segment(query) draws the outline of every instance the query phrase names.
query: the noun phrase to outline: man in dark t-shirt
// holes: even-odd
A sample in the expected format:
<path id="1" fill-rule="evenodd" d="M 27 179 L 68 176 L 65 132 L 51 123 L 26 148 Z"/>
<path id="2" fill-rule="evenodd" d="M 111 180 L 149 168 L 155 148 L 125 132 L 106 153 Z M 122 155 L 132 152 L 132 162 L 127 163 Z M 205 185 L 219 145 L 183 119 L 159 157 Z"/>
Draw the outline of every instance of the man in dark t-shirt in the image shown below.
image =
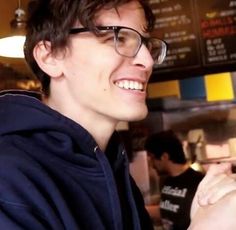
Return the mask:
<path id="1" fill-rule="evenodd" d="M 146 149 L 153 159 L 154 165 L 156 169 L 160 175 L 168 175 L 162 183 L 161 188 L 161 198 L 159 208 L 161 221 L 163 226 L 164 230 L 186 230 L 190 224 L 190 212 L 192 201 L 198 186 L 203 177 L 203 174 L 192 169 L 186 159 L 181 142 L 173 131 L 169 130 L 154 134 L 147 138 L 145 145 L 145 149 Z"/>

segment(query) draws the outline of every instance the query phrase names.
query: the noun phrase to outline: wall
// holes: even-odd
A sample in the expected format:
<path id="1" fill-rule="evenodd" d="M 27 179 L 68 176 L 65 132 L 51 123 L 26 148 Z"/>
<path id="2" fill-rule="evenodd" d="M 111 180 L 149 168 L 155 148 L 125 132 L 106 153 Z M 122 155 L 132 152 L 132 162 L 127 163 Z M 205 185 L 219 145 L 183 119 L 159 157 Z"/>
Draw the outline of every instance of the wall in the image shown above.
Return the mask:
<path id="1" fill-rule="evenodd" d="M 13 18 L 14 20 L 14 14 L 15 10 L 18 6 L 18 0 L 0 0 L 0 38 L 7 36 L 13 31 L 11 31 L 10 22 Z M 29 70 L 26 65 L 24 60 L 22 59 L 17 59 L 0 57 L 0 61 L 4 66 L 12 68 L 24 74 L 29 74 Z M 26 10 L 27 6 L 28 0 L 21 0 L 21 4 L 23 9 Z"/>

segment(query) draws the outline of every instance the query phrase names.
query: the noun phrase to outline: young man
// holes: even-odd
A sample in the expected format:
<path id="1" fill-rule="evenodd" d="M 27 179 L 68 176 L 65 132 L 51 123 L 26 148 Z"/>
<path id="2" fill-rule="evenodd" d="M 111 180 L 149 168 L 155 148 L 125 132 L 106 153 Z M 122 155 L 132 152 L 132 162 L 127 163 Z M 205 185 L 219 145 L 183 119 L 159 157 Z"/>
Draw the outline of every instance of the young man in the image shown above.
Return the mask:
<path id="1" fill-rule="evenodd" d="M 94 0 L 32 0 L 29 6 L 25 50 L 26 60 L 42 84 L 43 97 L 41 101 L 26 95 L 8 94 L 0 98 L 0 227 L 5 230 L 44 230 L 48 229 L 59 230 L 93 230 L 152 229 L 140 192 L 129 175 L 127 155 L 114 130 L 119 120 L 132 121 L 144 118 L 148 112 L 145 102 L 147 84 L 154 63 L 162 63 L 166 53 L 166 44 L 158 39 L 150 38 L 149 32 L 153 27 L 153 15 L 145 1 L 113 0 L 108 1 Z"/>
<path id="2" fill-rule="evenodd" d="M 113 0 L 108 1 L 92 0 L 33 0 L 29 4 L 25 52 L 26 60 L 42 84 L 43 97 L 42 102 L 26 95 L 8 94 L 0 98 L 0 116 L 1 120 L 0 131 L 0 223 L 1 229 L 24 229 L 35 230 L 46 229 L 91 230 L 152 229 L 152 225 L 145 208 L 141 194 L 129 174 L 127 157 L 123 146 L 114 130 L 119 121 L 132 121 L 144 118 L 148 112 L 145 102 L 147 85 L 154 63 L 161 64 L 166 54 L 166 44 L 158 38 L 149 37 L 154 24 L 154 18 L 150 8 L 145 1 Z"/>
<path id="3" fill-rule="evenodd" d="M 149 207 L 150 213 L 152 217 L 160 218 L 165 230 L 186 230 L 190 224 L 190 215 L 191 205 L 199 183 L 203 178 L 203 174 L 192 169 L 186 159 L 181 142 L 172 130 L 169 130 L 156 133 L 148 137 L 145 144 L 145 148 L 151 156 L 154 162 L 154 166 L 159 174 L 160 175 L 167 175 L 161 187 L 161 196 L 160 205 L 156 207 L 155 213 L 152 211 L 155 207 Z"/>

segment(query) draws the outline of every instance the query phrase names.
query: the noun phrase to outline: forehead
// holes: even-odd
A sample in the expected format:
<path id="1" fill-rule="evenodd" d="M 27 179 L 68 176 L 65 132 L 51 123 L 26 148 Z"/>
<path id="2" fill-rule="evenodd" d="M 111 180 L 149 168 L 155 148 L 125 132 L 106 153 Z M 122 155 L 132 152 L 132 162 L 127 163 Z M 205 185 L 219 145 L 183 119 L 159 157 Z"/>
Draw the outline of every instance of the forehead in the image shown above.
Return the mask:
<path id="1" fill-rule="evenodd" d="M 95 20 L 95 24 L 98 25 L 103 25 L 110 26 L 114 25 L 125 26 L 133 28 L 139 30 L 144 31 L 146 27 L 147 23 L 145 16 L 144 10 L 139 2 L 134 0 L 124 4 L 118 7 L 117 10 L 115 8 L 109 9 L 103 9 L 99 11 L 96 15 Z"/>

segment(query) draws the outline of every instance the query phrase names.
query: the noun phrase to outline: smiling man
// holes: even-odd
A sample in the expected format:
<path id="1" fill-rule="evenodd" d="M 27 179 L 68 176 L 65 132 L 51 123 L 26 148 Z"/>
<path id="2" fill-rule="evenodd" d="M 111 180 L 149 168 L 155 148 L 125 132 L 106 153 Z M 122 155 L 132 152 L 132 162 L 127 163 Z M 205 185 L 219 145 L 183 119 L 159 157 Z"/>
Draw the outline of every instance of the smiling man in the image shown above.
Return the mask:
<path id="1" fill-rule="evenodd" d="M 161 64 L 166 54 L 166 44 L 160 39 L 149 36 L 154 24 L 154 17 L 146 1 L 112 0 L 108 1 L 92 0 L 32 0 L 29 4 L 25 50 L 26 61 L 42 85 L 42 100 L 20 94 L 6 94 L 0 98 L 0 115 L 1 119 L 0 132 L 0 223 L 1 229 L 13 230 L 18 229 L 38 230 L 45 229 L 91 230 L 152 229 L 152 225 L 145 209 L 141 194 L 130 175 L 128 169 L 128 162 L 125 150 L 115 130 L 118 121 L 134 121 L 142 119 L 147 115 L 147 108 L 145 102 L 147 85 L 154 63 Z"/>
<path id="2" fill-rule="evenodd" d="M 6 230 L 142 230 L 153 229 L 150 219 L 145 209 L 141 194 L 129 173 L 127 156 L 124 147 L 115 131 L 118 121 L 134 121 L 144 118 L 148 112 L 145 102 L 147 84 L 154 64 L 162 63 L 166 54 L 166 44 L 161 39 L 150 37 L 149 33 L 154 25 L 154 18 L 150 8 L 144 0 L 30 0 L 29 5 L 25 51 L 26 60 L 42 86 L 42 100 L 32 97 L 32 94 L 10 93 L 0 97 L 0 228 Z M 214 201 L 235 189 L 235 181 L 219 166 L 212 173 L 207 175 L 201 186 L 195 200 L 191 211 L 194 224 L 201 216 L 201 201 L 205 206 L 212 195 Z M 210 190 L 214 192 L 204 193 L 202 202 L 201 192 Z M 219 187 L 218 175 L 221 179 Z"/>

